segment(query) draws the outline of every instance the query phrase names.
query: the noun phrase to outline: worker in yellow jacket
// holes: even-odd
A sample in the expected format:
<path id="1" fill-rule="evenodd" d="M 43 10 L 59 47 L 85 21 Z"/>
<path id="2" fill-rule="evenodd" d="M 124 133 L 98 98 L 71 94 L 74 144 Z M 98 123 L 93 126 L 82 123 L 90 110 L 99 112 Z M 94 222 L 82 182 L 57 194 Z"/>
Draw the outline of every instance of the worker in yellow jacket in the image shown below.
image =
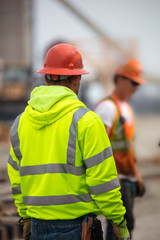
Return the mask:
<path id="1" fill-rule="evenodd" d="M 93 229 L 97 222 L 96 216 L 102 214 L 113 222 L 115 235 L 120 239 L 126 239 L 129 233 L 126 226 L 126 222 L 124 218 L 125 210 L 121 197 L 119 181 L 110 143 L 103 124 L 99 116 L 87 108 L 77 97 L 81 76 L 88 73 L 83 67 L 82 59 L 80 53 L 74 46 L 67 44 L 59 44 L 54 46 L 47 52 L 44 67 L 37 72 L 44 74 L 47 85 L 37 87 L 32 91 L 30 99 L 27 106 L 22 114 L 17 117 L 13 124 L 11 131 L 11 144 L 10 155 L 8 161 L 8 172 L 12 187 L 12 193 L 15 200 L 15 204 L 22 219 L 24 226 L 24 239 L 30 239 L 34 240 L 39 239 L 80 240 L 82 236 L 82 223 L 86 218 L 93 217 Z M 31 237 L 30 234 L 30 221 L 31 223 Z"/>
<path id="2" fill-rule="evenodd" d="M 124 205 L 126 208 L 126 215 L 127 224 L 130 234 L 130 236 L 134 228 L 134 217 L 133 213 L 134 199 L 137 195 L 142 196 L 145 190 L 143 180 L 141 175 L 138 169 L 134 149 L 134 135 L 135 131 L 133 113 L 131 108 L 127 101 L 127 100 L 132 98 L 133 94 L 137 91 L 140 85 L 145 83 L 145 80 L 141 77 L 143 70 L 141 63 L 134 59 L 128 59 L 127 61 L 119 65 L 116 71 L 114 78 L 115 87 L 113 93 L 109 97 L 105 98 L 98 103 L 95 109 L 95 111 L 101 118 L 105 126 L 106 131 L 109 137 L 113 151 L 113 155 L 115 160 L 118 173 L 118 176 L 120 180 L 122 197 Z M 112 225 L 108 221 L 107 236 L 107 240 L 113 240 Z"/>

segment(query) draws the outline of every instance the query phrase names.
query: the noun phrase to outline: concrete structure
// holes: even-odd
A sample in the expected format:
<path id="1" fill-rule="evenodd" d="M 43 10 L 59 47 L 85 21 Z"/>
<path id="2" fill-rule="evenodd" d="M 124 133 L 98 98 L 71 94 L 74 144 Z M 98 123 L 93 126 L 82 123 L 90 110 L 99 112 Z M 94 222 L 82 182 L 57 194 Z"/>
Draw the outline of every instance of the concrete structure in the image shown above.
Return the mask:
<path id="1" fill-rule="evenodd" d="M 27 96 L 29 88 L 28 84 L 31 72 L 32 60 L 32 10 L 32 1 L 30 0 L 20 1 L 22 0 L 0 0 L 0 31 L 1 35 L 0 40 L 0 120 L 10 120 L 12 119 L 23 110 L 26 103 Z"/>
<path id="2" fill-rule="evenodd" d="M 4 62 L 6 64 L 23 65 L 21 66 L 29 67 L 31 64 L 31 0 L 27 0 L 23 1 L 19 0 L 1 0 L 0 3 L 0 31 L 1 35 L 0 42 L 0 57 Z"/>

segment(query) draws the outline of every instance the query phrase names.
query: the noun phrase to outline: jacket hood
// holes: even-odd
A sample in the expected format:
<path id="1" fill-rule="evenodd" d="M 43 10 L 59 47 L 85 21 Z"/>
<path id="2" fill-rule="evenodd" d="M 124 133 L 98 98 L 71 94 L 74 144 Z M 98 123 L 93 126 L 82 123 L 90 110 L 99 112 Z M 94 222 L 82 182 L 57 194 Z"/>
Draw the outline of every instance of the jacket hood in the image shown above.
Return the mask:
<path id="1" fill-rule="evenodd" d="M 30 120 L 36 129 L 37 128 L 41 128 L 54 122 L 69 112 L 80 107 L 85 107 L 85 106 L 82 102 L 78 100 L 77 95 L 70 89 L 66 87 L 62 86 L 39 86 L 41 87 L 37 87 L 31 92 L 31 96 L 29 102 L 28 100 L 28 105 L 25 110 L 26 115 Z"/>

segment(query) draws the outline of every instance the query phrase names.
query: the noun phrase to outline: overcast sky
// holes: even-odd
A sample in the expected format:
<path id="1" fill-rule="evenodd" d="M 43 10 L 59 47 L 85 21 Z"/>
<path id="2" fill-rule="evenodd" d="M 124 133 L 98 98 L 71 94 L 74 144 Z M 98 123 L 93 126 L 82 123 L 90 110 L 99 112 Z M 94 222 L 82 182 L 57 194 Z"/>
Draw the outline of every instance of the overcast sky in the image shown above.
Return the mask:
<path id="1" fill-rule="evenodd" d="M 135 39 L 138 44 L 138 49 L 139 59 L 143 64 L 145 72 L 156 76 L 160 78 L 160 4 L 160 0 L 86 0 L 82 0 L 78 1 L 74 0 L 67 0 L 71 3 L 91 21 L 95 24 L 108 36 L 116 40 L 119 39 Z M 82 22 L 77 17 L 61 4 L 60 0 L 33 0 L 33 18 L 34 22 L 33 27 L 33 33 L 34 53 L 33 57 L 35 69 L 41 67 L 42 59 L 46 47 L 52 40 L 63 39 L 70 40 L 75 39 L 93 37 L 97 36 L 97 34 Z"/>

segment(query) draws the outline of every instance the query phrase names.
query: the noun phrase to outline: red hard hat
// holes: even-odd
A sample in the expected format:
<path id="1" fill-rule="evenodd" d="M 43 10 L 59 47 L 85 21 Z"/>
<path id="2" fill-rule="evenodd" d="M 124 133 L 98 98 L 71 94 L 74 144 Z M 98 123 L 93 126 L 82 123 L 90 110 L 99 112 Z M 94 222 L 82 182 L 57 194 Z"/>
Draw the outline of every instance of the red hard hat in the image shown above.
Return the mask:
<path id="1" fill-rule="evenodd" d="M 44 67 L 36 72 L 46 74 L 65 75 L 82 75 L 90 73 L 86 71 L 83 67 L 82 58 L 79 52 L 74 46 L 67 44 L 58 44 L 49 49 L 49 50 L 46 55 L 44 65 Z"/>
<path id="2" fill-rule="evenodd" d="M 121 65 L 117 68 L 116 73 L 117 75 L 131 79 L 131 80 L 136 82 L 140 84 L 146 83 L 145 82 L 145 80 L 139 76 L 142 74 L 143 74 L 143 69 L 141 63 L 133 59 L 129 59 L 128 62 L 122 65 Z"/>

